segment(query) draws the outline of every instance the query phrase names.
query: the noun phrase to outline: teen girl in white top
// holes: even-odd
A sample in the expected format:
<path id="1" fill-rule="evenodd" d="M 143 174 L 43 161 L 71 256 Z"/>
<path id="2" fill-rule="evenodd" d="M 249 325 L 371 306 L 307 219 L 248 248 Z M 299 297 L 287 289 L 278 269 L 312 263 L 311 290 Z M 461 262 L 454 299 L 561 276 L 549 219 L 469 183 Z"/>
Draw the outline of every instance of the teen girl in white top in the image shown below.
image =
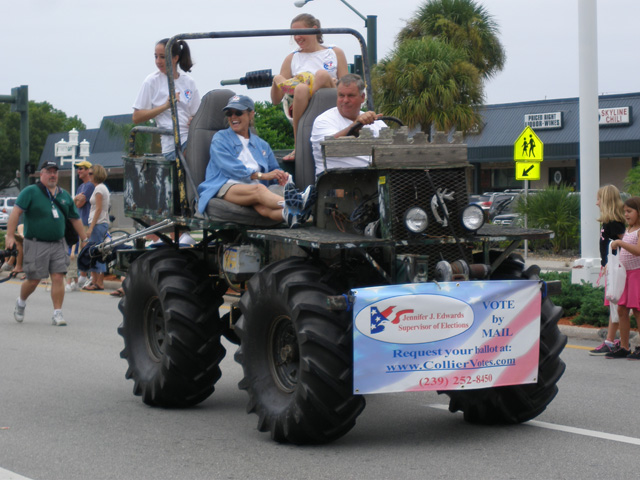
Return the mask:
<path id="1" fill-rule="evenodd" d="M 274 105 L 280 104 L 295 76 L 309 71 L 305 82 L 300 83 L 293 87 L 293 102 L 291 114 L 294 132 L 294 143 L 296 138 L 298 122 L 307 107 L 312 95 L 320 88 L 334 88 L 338 78 L 348 73 L 348 66 L 344 52 L 338 47 L 326 47 L 322 45 L 323 39 L 321 34 L 315 35 L 295 35 L 294 39 L 300 48 L 286 57 L 281 67 L 280 75 L 274 76 L 271 93 L 271 100 Z M 292 19 L 291 29 L 321 28 L 319 20 L 309 14 L 301 14 Z M 295 150 L 290 154 L 284 157 L 284 161 L 293 161 L 295 157 Z"/>
<path id="2" fill-rule="evenodd" d="M 139 124 L 155 118 L 157 127 L 169 129 L 173 129 L 169 97 L 165 50 L 168 39 L 163 39 L 155 45 L 155 62 L 158 70 L 146 77 L 133 106 L 133 122 Z M 181 40 L 172 45 L 172 60 L 174 84 L 177 97 L 177 106 L 178 122 L 180 129 L 180 137 L 183 149 L 185 148 L 188 135 L 188 127 L 191 120 L 199 108 L 201 101 L 200 95 L 192 78 L 184 72 L 189 72 L 193 66 L 188 45 L 185 41 Z M 175 159 L 175 150 L 173 137 L 169 135 L 161 135 L 162 154 L 170 160 Z M 179 73 L 178 64 L 183 71 Z"/>

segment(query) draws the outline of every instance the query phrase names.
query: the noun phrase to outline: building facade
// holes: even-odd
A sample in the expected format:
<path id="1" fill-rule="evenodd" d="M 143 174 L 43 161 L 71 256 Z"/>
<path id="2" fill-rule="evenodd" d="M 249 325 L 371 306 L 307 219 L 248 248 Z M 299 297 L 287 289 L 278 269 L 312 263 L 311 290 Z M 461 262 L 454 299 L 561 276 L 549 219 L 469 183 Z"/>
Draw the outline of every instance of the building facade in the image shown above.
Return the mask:
<path id="1" fill-rule="evenodd" d="M 530 126 L 544 145 L 544 159 L 540 166 L 540 180 L 529 182 L 529 188 L 543 188 L 549 185 L 566 184 L 580 191 L 579 98 L 569 98 L 494 105 L 487 105 L 482 110 L 483 123 L 479 133 L 466 136 L 469 162 L 475 167 L 474 189 L 476 193 L 523 187 L 524 182 L 515 178 L 514 144 L 526 126 Z M 640 93 L 599 96 L 599 115 L 600 185 L 613 184 L 622 190 L 625 177 L 630 169 L 637 164 L 640 153 L 640 125 L 634 121 L 634 115 L 640 112 Z"/>

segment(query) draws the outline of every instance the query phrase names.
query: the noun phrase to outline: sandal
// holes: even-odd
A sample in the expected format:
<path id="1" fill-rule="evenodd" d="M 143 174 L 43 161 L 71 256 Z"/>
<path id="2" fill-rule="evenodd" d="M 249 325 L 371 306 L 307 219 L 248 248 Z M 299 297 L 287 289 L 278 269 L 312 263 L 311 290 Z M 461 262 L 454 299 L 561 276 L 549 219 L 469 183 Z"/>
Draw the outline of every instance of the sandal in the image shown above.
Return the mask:
<path id="1" fill-rule="evenodd" d="M 295 161 L 295 150 L 292 151 L 292 152 L 283 157 L 282 161 Z"/>
<path id="2" fill-rule="evenodd" d="M 122 288 L 118 288 L 118 289 L 110 293 L 110 296 L 117 297 L 122 297 L 125 295 L 123 290 Z"/>
<path id="3" fill-rule="evenodd" d="M 85 286 L 84 285 L 83 290 L 90 291 L 100 291 L 104 290 L 104 287 L 100 287 L 94 284 L 89 284 L 91 285 Z"/>

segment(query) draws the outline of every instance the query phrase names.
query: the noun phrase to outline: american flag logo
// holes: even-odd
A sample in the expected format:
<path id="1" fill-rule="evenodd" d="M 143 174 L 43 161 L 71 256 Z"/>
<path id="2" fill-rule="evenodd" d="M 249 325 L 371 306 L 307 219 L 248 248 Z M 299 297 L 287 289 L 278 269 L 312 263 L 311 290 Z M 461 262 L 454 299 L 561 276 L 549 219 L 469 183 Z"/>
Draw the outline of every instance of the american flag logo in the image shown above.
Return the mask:
<path id="1" fill-rule="evenodd" d="M 402 315 L 410 313 L 414 313 L 412 309 L 398 311 L 393 320 L 389 320 L 389 318 L 392 314 L 396 306 L 391 306 L 380 312 L 377 307 L 370 307 L 371 329 L 371 333 L 379 333 L 385 330 L 385 324 L 399 324 Z"/>

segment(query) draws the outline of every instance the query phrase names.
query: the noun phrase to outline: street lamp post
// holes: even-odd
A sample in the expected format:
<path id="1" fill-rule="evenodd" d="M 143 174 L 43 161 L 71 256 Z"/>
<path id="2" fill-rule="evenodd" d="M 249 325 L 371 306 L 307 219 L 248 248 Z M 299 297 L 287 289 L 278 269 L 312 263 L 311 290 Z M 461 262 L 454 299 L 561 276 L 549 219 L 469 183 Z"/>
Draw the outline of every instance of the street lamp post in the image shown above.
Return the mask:
<path id="1" fill-rule="evenodd" d="M 344 4 L 361 18 L 365 23 L 365 27 L 367 30 L 367 54 L 369 58 L 369 64 L 372 66 L 377 63 L 377 16 L 373 15 L 368 15 L 366 17 L 357 10 L 345 0 L 339 0 Z M 296 7 L 301 8 L 312 0 L 297 0 L 293 3 Z"/>
<path id="2" fill-rule="evenodd" d="M 61 165 L 67 162 L 71 162 L 71 193 L 72 197 L 75 197 L 76 185 L 75 179 L 76 175 L 75 170 L 75 165 L 77 161 L 85 160 L 90 154 L 90 143 L 85 138 L 82 142 L 78 143 L 79 132 L 74 128 L 69 131 L 69 140 L 68 142 L 63 139 L 55 143 L 55 156 L 60 158 Z M 79 145 L 79 158 L 76 158 L 77 148 Z"/>

